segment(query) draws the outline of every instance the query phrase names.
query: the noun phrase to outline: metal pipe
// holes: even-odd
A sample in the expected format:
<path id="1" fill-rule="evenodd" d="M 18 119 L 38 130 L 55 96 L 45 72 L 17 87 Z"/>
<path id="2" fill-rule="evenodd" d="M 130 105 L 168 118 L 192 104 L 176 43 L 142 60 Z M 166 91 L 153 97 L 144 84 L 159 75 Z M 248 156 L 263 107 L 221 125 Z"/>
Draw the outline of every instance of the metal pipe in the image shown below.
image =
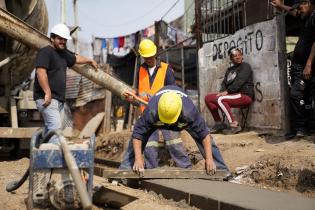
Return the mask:
<path id="1" fill-rule="evenodd" d="M 68 146 L 67 142 L 65 138 L 61 133 L 61 131 L 57 131 L 57 135 L 59 139 L 60 146 L 63 152 L 64 158 L 67 166 L 74 182 L 80 198 L 83 208 L 84 209 L 92 209 L 92 203 L 89 195 L 81 176 L 80 171 L 72 154 Z"/>
<path id="2" fill-rule="evenodd" d="M 36 29 L 30 26 L 24 22 L 8 12 L 0 8 L 0 32 L 24 44 L 29 47 L 37 50 L 51 44 L 48 37 Z M 109 90 L 115 94 L 124 98 L 123 93 L 127 91 L 132 92 L 133 90 L 132 88 L 123 82 L 100 70 L 96 71 L 89 65 L 76 65 L 71 68 L 75 71 L 91 80 L 101 86 Z"/>
<path id="3" fill-rule="evenodd" d="M 5 65 L 7 64 L 15 58 L 18 57 L 18 54 L 13 54 L 15 55 L 12 55 L 6 58 L 0 62 L 0 68 Z"/>

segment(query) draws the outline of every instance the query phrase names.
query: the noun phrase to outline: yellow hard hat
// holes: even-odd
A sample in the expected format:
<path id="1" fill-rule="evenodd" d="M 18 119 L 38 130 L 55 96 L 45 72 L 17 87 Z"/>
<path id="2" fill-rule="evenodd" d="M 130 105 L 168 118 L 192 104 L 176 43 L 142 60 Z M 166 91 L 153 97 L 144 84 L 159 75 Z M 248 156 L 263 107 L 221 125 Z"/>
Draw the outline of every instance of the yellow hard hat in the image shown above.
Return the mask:
<path id="1" fill-rule="evenodd" d="M 165 92 L 160 98 L 158 104 L 158 115 L 160 120 L 164 123 L 168 124 L 172 124 L 176 122 L 177 121 L 182 109 L 182 100 L 180 96 L 174 92 Z"/>
<path id="2" fill-rule="evenodd" d="M 145 58 L 151 57 L 155 55 L 157 51 L 157 48 L 153 41 L 152 41 L 149 39 L 144 39 L 140 42 L 139 46 L 139 50 L 138 51 L 141 56 Z"/>

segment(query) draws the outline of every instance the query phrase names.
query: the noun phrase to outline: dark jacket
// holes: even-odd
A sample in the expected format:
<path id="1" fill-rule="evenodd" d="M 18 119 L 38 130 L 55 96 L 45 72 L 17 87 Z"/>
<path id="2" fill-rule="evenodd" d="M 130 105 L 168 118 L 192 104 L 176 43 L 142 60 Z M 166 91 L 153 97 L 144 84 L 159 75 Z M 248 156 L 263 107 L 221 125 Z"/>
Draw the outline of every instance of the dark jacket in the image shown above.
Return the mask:
<path id="1" fill-rule="evenodd" d="M 163 87 L 155 96 L 153 96 L 150 101 L 148 105 L 143 114 L 137 121 L 135 125 L 133 130 L 132 137 L 140 140 L 144 142 L 147 142 L 150 135 L 157 129 L 164 129 L 176 131 L 180 131 L 184 129 L 193 137 L 196 141 L 201 143 L 204 138 L 210 133 L 210 131 L 206 124 L 206 123 L 195 106 L 192 101 L 182 89 L 173 85 Z M 182 105 L 183 103 L 182 111 L 177 122 L 173 125 L 169 125 L 165 124 L 159 120 L 158 111 L 158 102 L 163 92 L 170 90 L 173 91 L 177 91 L 182 97 Z"/>
<path id="2" fill-rule="evenodd" d="M 235 65 L 227 69 L 224 79 L 221 86 L 221 91 L 227 91 L 229 94 L 240 93 L 244 94 L 251 97 L 253 100 L 254 98 L 254 89 L 253 76 L 253 72 L 250 65 L 248 63 L 244 62 L 239 65 Z"/>

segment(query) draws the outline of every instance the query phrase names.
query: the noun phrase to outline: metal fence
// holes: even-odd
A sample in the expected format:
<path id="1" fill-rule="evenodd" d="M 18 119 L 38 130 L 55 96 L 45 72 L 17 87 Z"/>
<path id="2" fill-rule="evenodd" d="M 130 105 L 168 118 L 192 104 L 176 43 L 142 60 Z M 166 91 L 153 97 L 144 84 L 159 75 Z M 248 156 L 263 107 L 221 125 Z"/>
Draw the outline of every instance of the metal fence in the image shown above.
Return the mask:
<path id="1" fill-rule="evenodd" d="M 224 37 L 234 33 L 236 31 L 246 26 L 246 1 L 244 0 L 201 0 L 200 23 L 203 43 L 212 41 L 216 39 Z"/>

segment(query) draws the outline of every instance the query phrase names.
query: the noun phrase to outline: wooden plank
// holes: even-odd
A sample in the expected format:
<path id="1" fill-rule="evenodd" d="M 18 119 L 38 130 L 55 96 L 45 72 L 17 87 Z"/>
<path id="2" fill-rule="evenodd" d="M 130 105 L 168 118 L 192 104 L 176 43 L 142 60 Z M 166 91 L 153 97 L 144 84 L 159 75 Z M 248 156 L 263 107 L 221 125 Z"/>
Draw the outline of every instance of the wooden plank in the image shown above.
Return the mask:
<path id="1" fill-rule="evenodd" d="M 228 172 L 227 171 L 217 170 L 217 172 L 213 175 L 208 175 L 205 170 L 201 170 L 179 169 L 160 169 L 145 169 L 143 178 L 141 177 L 137 174 L 131 170 L 111 169 L 99 167 L 97 167 L 97 170 L 102 172 L 102 177 L 107 178 L 117 178 L 140 179 L 199 179 L 218 180 L 222 180 L 226 177 Z"/>
<path id="2" fill-rule="evenodd" d="M 30 139 L 35 132 L 36 131 L 41 128 L 39 127 L 28 127 L 18 128 L 4 127 L 0 127 L 0 139 L 2 138 L 7 139 L 5 138 L 20 139 Z M 71 137 L 72 135 L 72 134 L 68 132 L 65 132 L 63 133 L 65 137 Z"/>
<path id="3" fill-rule="evenodd" d="M 14 98 L 12 96 L 10 99 L 10 111 L 11 123 L 11 127 L 14 128 L 18 128 L 18 122 L 17 111 L 16 102 Z"/>
<path id="4" fill-rule="evenodd" d="M 0 127 L 0 128 L 0 138 L 31 138 L 34 133 L 40 127 L 36 127 L 20 128 L 2 127 Z"/>

